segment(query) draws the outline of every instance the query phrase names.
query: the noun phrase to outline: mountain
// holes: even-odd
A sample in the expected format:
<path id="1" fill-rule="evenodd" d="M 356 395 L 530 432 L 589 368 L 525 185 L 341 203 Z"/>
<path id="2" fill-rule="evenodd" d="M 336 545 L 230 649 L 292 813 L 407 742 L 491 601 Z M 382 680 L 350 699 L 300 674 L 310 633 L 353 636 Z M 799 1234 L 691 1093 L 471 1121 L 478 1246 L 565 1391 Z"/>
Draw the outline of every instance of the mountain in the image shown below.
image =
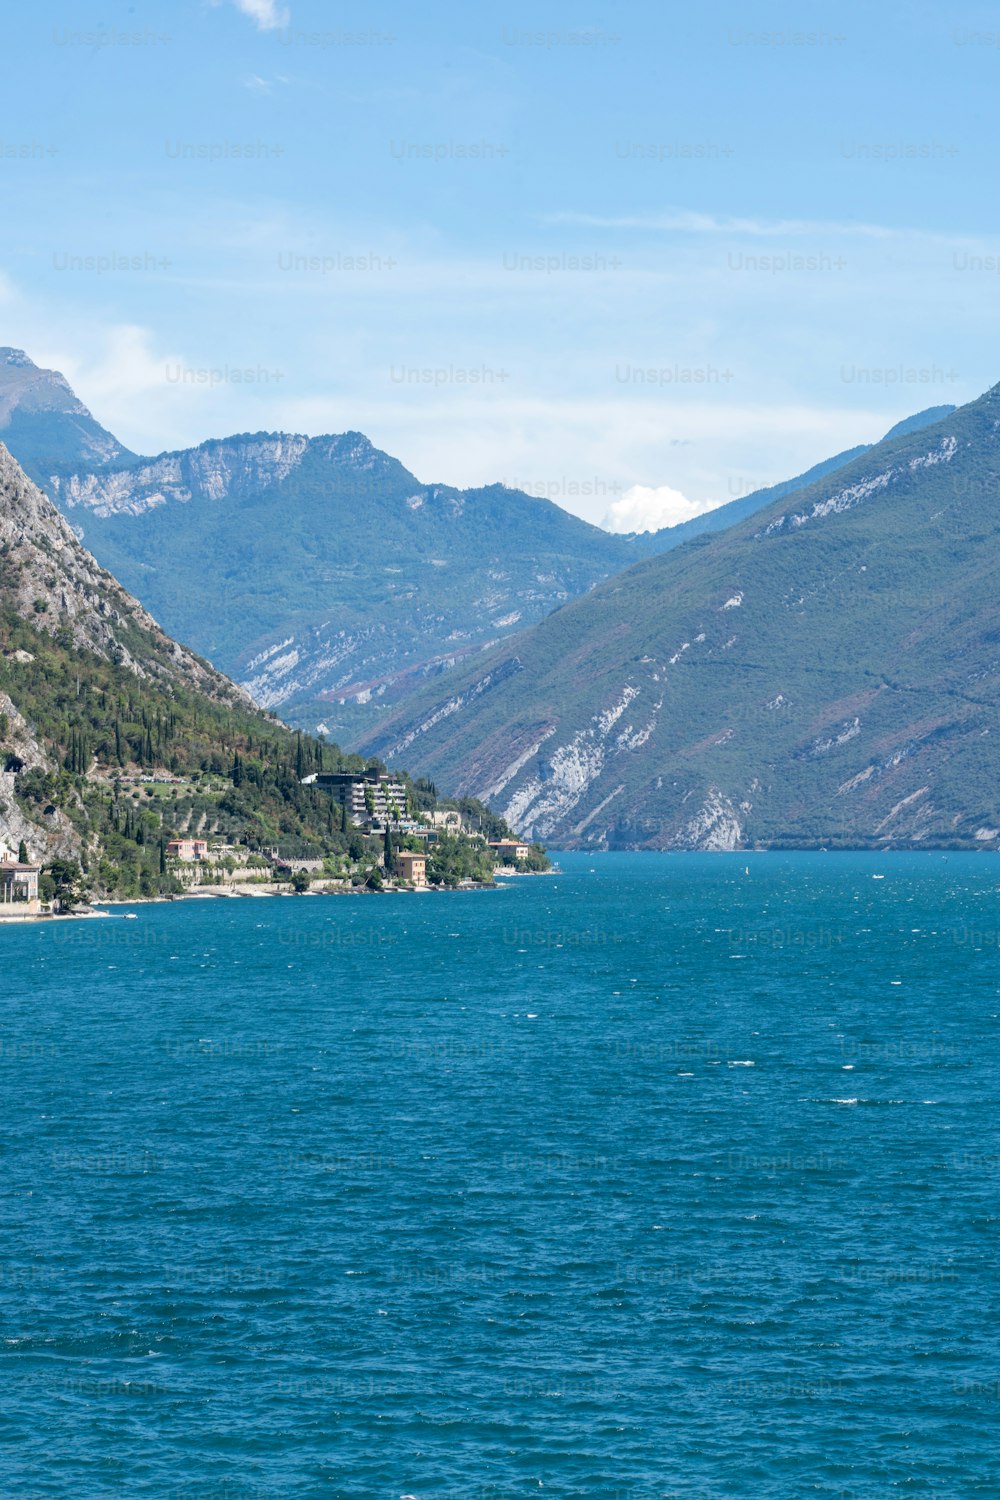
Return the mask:
<path id="1" fill-rule="evenodd" d="M 84 404 L 75 395 L 62 375 L 54 371 L 39 369 L 22 350 L 0 346 L 0 439 L 34 481 L 45 488 L 55 472 L 100 468 L 112 463 L 130 462 L 135 456 L 97 422 Z"/>
<path id="2" fill-rule="evenodd" d="M 728 531 L 704 536 L 632 567 L 423 693 L 365 743 L 390 761 L 405 751 L 431 774 L 497 802 L 513 824 L 555 844 L 682 849 L 825 846 L 1000 847 L 1000 595 L 1000 385 L 933 425 L 887 439 L 835 473 L 770 505 Z"/>
<path id="3" fill-rule="evenodd" d="M 629 542 L 581 521 L 550 502 L 497 486 L 463 491 L 444 485 L 425 485 L 358 432 L 317 438 L 262 432 L 226 439 L 122 467 L 54 479 L 52 494 L 95 553 L 181 639 L 191 642 L 228 674 L 242 681 L 260 704 L 280 709 L 284 718 L 352 740 L 415 683 L 544 615 L 632 560 Z"/>
<path id="4" fill-rule="evenodd" d="M 302 781 L 306 772 L 378 767 L 290 730 L 254 706 L 244 691 L 166 635 L 135 599 L 90 556 L 60 514 L 0 445 L 0 843 L 16 850 L 23 841 L 32 860 L 79 868 L 79 881 L 92 891 L 132 897 L 177 889 L 164 855 L 168 839 L 195 834 L 263 849 L 283 846 L 330 859 L 344 876 L 371 867 L 383 847 L 336 816 L 329 794 Z M 462 838 L 435 846 L 430 861 L 446 883 L 462 874 L 488 879 L 493 864 L 484 848 Z M 433 808 L 437 799 L 429 785 L 409 788 L 415 807 Z M 481 807 L 468 810 L 502 833 L 505 827 Z"/>
<path id="5" fill-rule="evenodd" d="M 178 639 L 185 640 L 287 721 L 355 745 L 427 682 L 532 623 L 641 557 L 663 552 L 698 534 L 723 528 L 854 458 L 863 448 L 839 455 L 792 481 L 736 499 L 685 524 L 642 536 L 613 536 L 546 501 L 499 485 L 469 490 L 425 484 L 358 432 L 314 438 L 284 433 L 243 434 L 150 459 L 131 456 L 97 425 L 58 373 L 36 369 L 20 351 L 6 350 L 12 446 L 97 556 Z M 86 441 L 103 443 L 97 459 L 75 466 L 67 460 L 85 427 Z"/>

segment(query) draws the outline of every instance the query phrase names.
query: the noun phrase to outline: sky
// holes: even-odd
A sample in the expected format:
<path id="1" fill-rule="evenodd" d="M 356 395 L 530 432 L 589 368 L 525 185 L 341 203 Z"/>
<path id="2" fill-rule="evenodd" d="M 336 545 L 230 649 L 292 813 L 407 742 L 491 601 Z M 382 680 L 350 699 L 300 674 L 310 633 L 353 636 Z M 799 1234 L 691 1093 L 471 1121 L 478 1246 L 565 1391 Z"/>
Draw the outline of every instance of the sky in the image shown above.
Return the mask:
<path id="1" fill-rule="evenodd" d="M 506 484 L 546 496 L 587 519 L 622 531 L 671 523 L 794 474 L 928 406 L 969 401 L 1000 378 L 1000 213 L 994 161 L 1000 128 L 1000 7 L 937 3 L 729 4 L 447 3 L 380 0 L 361 9 L 324 0 L 54 0 L 6 12 L 0 109 L 0 340 L 63 372 L 102 423 L 134 450 L 151 454 L 242 431 L 363 432 L 427 483 Z"/>

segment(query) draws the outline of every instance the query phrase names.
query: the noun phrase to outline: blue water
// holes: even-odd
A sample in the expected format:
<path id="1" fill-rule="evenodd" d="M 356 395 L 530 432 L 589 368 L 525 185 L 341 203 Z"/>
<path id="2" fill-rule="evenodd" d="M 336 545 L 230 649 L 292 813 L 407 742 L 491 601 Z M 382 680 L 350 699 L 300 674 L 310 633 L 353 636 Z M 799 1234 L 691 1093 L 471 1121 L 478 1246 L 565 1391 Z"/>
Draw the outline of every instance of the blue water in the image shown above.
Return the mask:
<path id="1" fill-rule="evenodd" d="M 502 892 L 137 906 L 138 919 L 3 930 L 2 1124 L 0 1494 L 26 1497 L 404 1497 L 653 1497 L 1000 1495 L 1000 1385 L 1000 864 L 994 855 L 562 856 L 563 874 L 510 882 Z"/>

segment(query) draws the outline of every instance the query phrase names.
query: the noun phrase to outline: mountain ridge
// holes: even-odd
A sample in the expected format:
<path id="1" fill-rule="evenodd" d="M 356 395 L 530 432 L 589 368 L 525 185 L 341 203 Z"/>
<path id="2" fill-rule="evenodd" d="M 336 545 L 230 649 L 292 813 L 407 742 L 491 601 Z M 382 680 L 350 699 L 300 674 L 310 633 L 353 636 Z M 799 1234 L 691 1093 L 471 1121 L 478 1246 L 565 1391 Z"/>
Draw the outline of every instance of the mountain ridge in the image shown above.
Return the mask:
<path id="1" fill-rule="evenodd" d="M 615 536 L 536 496 L 495 484 L 467 490 L 422 482 L 358 431 L 317 436 L 262 431 L 212 439 L 148 459 L 130 454 L 111 438 L 100 464 L 79 468 L 63 460 L 80 440 L 78 422 L 91 417 L 59 374 L 37 370 L 21 351 L 16 366 L 0 364 L 0 389 L 33 390 L 55 424 L 51 462 L 45 463 L 34 428 L 29 446 L 34 473 L 89 548 L 170 631 L 243 685 L 256 701 L 301 727 L 356 746 L 415 692 L 645 556 L 655 555 L 704 533 L 718 531 L 851 460 L 865 449 L 848 450 L 783 483 L 736 499 L 678 526 L 640 535 Z"/>
<path id="2" fill-rule="evenodd" d="M 351 730 L 372 722 L 393 692 L 535 619 L 632 560 L 631 544 L 563 511 L 552 502 L 493 485 L 465 491 L 441 484 L 425 485 L 358 432 L 316 437 L 261 433 L 208 441 L 197 448 L 90 473 L 54 476 L 52 494 L 88 546 L 173 631 L 245 684 L 259 702 L 294 720 L 351 741 Z"/>

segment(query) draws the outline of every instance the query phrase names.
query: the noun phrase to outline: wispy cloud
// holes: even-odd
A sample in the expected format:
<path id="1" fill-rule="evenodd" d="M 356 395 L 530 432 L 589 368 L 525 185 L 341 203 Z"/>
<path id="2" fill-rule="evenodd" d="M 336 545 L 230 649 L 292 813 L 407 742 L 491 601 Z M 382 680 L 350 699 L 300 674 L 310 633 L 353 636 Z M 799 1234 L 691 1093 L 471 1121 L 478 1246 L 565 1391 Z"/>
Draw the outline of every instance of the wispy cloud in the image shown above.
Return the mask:
<path id="1" fill-rule="evenodd" d="M 256 74 L 249 74 L 243 81 L 245 86 L 249 91 L 263 95 L 272 95 L 277 87 L 287 85 L 290 79 L 283 75 L 276 75 L 272 78 L 268 79 Z"/>
<path id="2" fill-rule="evenodd" d="M 542 222 L 591 228 L 630 229 L 712 235 L 717 234 L 764 237 L 813 235 L 818 234 L 886 238 L 897 232 L 885 226 L 860 223 L 780 219 L 772 220 L 712 215 L 694 211 L 680 210 L 663 214 L 630 216 L 608 216 L 569 212 L 546 215 Z"/>
<path id="3" fill-rule="evenodd" d="M 276 0 L 231 0 L 240 12 L 253 20 L 260 30 L 273 30 L 287 27 L 290 21 L 290 14 L 287 8 L 276 3 Z"/>

